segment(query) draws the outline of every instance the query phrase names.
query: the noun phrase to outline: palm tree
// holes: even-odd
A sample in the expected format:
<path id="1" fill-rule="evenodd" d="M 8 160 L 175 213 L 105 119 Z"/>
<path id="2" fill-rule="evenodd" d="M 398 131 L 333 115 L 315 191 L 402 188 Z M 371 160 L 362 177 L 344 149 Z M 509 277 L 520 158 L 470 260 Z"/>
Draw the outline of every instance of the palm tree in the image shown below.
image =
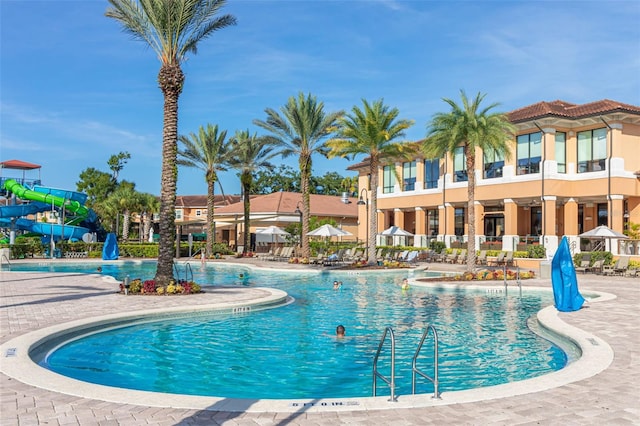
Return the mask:
<path id="1" fill-rule="evenodd" d="M 146 0 L 109 0 L 112 7 L 107 9 L 106 16 L 115 19 L 121 23 L 124 30 L 138 40 L 144 41 L 154 50 L 161 62 L 158 78 L 159 85 L 164 97 L 162 160 L 159 230 L 160 237 L 158 262 L 155 280 L 160 285 L 167 285 L 173 278 L 173 248 L 175 232 L 175 209 L 177 174 L 176 162 L 178 131 L 178 100 L 184 85 L 184 76 L 181 65 L 188 53 L 196 53 L 198 43 L 212 35 L 216 31 L 235 24 L 237 20 L 231 15 L 217 15 L 227 0 L 176 0 L 168 1 Z"/>
<path id="2" fill-rule="evenodd" d="M 153 194 L 147 193 L 142 193 L 141 196 L 141 203 L 143 226 L 142 241 L 146 241 L 149 237 L 151 230 L 153 214 L 158 212 L 160 205 L 159 200 Z"/>
<path id="3" fill-rule="evenodd" d="M 377 217 L 375 213 L 377 209 L 378 168 L 382 159 L 389 159 L 406 158 L 415 152 L 411 145 L 403 143 L 397 140 L 405 136 L 404 131 L 413 124 L 413 120 L 398 119 L 399 109 L 386 107 L 382 99 L 376 101 L 371 104 L 363 99 L 363 110 L 356 106 L 352 108 L 351 113 L 340 119 L 338 136 L 326 143 L 331 149 L 329 156 L 354 157 L 360 154 L 368 155 L 370 159 L 369 163 L 370 185 L 366 190 L 371 190 L 370 203 L 370 211 L 368 228 L 369 232 L 368 241 L 368 264 L 376 263 L 376 249 Z"/>
<path id="4" fill-rule="evenodd" d="M 237 131 L 235 135 L 231 138 L 231 155 L 229 159 L 229 166 L 240 171 L 240 178 L 242 189 L 244 208 L 244 244 L 243 253 L 249 251 L 250 239 L 250 197 L 252 189 L 254 173 L 261 168 L 272 168 L 273 166 L 267 161 L 277 154 L 274 150 L 274 141 L 268 137 L 259 137 L 255 134 L 251 135 L 248 129 L 244 131 Z"/>
<path id="5" fill-rule="evenodd" d="M 468 179 L 468 219 L 467 271 L 473 271 L 476 262 L 475 227 L 475 163 L 476 151 L 479 147 L 485 152 L 492 151 L 507 158 L 511 155 L 510 144 L 516 129 L 508 120 L 507 115 L 490 111 L 500 104 L 494 103 L 484 108 L 480 106 L 486 95 L 479 92 L 474 99 L 470 102 L 463 90 L 460 90 L 462 105 L 456 104 L 453 100 L 445 98 L 442 100 L 452 107 L 449 113 L 435 113 L 428 125 L 429 132 L 423 144 L 423 149 L 428 158 L 441 158 L 446 155 L 453 155 L 458 147 L 462 146 L 466 164 Z"/>
<path id="6" fill-rule="evenodd" d="M 122 235 L 122 240 L 126 242 L 129 240 L 129 236 L 131 219 L 131 213 L 140 210 L 141 203 L 140 193 L 136 191 L 133 185 L 125 185 L 121 184 L 116 191 L 112 193 L 109 197 L 118 209 L 117 212 L 118 215 L 123 214 Z"/>
<path id="7" fill-rule="evenodd" d="M 287 104 L 280 108 L 281 114 L 270 108 L 265 109 L 267 116 L 266 121 L 254 120 L 254 124 L 265 129 L 271 133 L 279 145 L 283 147 L 280 153 L 285 158 L 293 154 L 298 155 L 300 173 L 303 213 L 301 244 L 302 257 L 310 257 L 309 238 L 307 234 L 309 230 L 310 206 L 310 192 L 309 185 L 312 168 L 312 154 L 320 154 L 325 156 L 329 153 L 324 140 L 336 130 L 337 120 L 343 115 L 343 111 L 328 113 L 324 113 L 324 104 L 309 93 L 306 97 L 301 91 L 297 97 L 289 97 Z"/>
<path id="8" fill-rule="evenodd" d="M 207 184 L 207 227 L 206 252 L 212 255 L 215 236 L 214 231 L 215 185 L 217 181 L 224 199 L 224 192 L 221 184 L 218 178 L 218 173 L 225 171 L 230 153 L 229 146 L 226 140 L 227 131 L 219 131 L 217 125 L 208 124 L 206 128 L 201 126 L 199 130 L 198 134 L 191 133 L 188 137 L 183 135 L 179 136 L 179 141 L 184 145 L 185 149 L 178 151 L 178 165 L 202 169 L 205 173 L 205 180 Z"/>

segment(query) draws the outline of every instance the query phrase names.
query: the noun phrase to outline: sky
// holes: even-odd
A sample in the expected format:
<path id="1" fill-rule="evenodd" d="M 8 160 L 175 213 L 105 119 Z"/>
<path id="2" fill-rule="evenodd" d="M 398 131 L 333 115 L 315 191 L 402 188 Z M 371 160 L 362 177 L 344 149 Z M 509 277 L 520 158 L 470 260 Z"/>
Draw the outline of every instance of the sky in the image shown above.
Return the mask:
<path id="1" fill-rule="evenodd" d="M 252 120 L 266 118 L 265 108 L 281 109 L 289 97 L 302 93 L 315 95 L 329 112 L 361 107 L 363 98 L 371 102 L 382 98 L 387 106 L 399 109 L 399 117 L 415 121 L 406 132 L 406 141 L 423 139 L 433 114 L 450 110 L 443 97 L 459 101 L 461 89 L 471 98 L 479 92 L 486 94 L 485 104 L 500 103 L 496 111 L 507 112 L 542 101 L 562 100 L 579 104 L 608 99 L 639 106 L 640 97 L 640 1 L 520 1 L 338 0 L 229 0 L 222 12 L 234 15 L 238 25 L 221 30 L 199 44 L 197 54 L 188 56 L 182 67 L 187 79 L 179 103 L 179 134 L 187 135 L 210 123 L 228 131 L 245 130 L 265 134 Z M 40 164 L 43 186 L 75 190 L 81 171 L 91 167 L 109 173 L 108 158 L 124 150 L 132 155 L 119 177 L 135 183 L 137 191 L 160 194 L 163 98 L 156 81 L 160 63 L 151 48 L 123 33 L 118 22 L 103 15 L 110 4 L 101 0 L 56 1 L 0 0 L 0 160 L 17 159 Z M 201 170 L 179 167 L 177 195 L 206 194 L 206 184 Z M 346 170 L 352 161 L 313 157 L 313 175 L 335 172 L 347 177 L 355 174 Z M 220 179 L 226 194 L 241 192 L 236 171 L 222 172 Z M 297 158 L 276 158 L 272 162 L 297 168 Z"/>

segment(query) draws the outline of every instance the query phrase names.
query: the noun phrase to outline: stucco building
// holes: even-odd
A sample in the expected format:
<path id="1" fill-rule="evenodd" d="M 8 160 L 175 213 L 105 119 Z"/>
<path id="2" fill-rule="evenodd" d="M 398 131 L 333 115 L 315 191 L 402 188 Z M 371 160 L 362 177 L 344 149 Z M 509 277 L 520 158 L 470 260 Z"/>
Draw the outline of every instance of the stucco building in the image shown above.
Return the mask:
<path id="1" fill-rule="evenodd" d="M 551 102 L 540 102 L 508 113 L 508 117 L 517 129 L 510 156 L 504 158 L 496 153 L 476 151 L 476 189 L 475 194 L 477 247 L 488 247 L 491 242 L 496 249 L 515 250 L 529 244 L 544 244 L 548 256 L 554 254 L 561 237 L 567 236 L 574 251 L 590 249 L 578 235 L 599 225 L 605 225 L 618 232 L 623 232 L 630 223 L 640 223 L 640 107 L 607 100 L 580 105 L 558 100 Z M 366 214 L 378 214 L 378 233 L 392 225 L 398 226 L 414 234 L 413 245 L 425 247 L 433 239 L 444 242 L 450 247 L 467 241 L 467 172 L 461 147 L 459 152 L 441 159 L 415 158 L 410 161 L 384 163 L 379 170 L 379 187 L 370 189 L 377 191 L 377 212 L 367 212 L 369 205 L 359 205 L 359 238 L 364 239 L 367 231 Z M 615 240 L 608 249 L 614 253 L 640 254 L 638 245 Z M 359 188 L 368 188 L 368 159 L 347 168 L 359 172 Z M 401 178 L 398 182 L 394 169 Z"/>

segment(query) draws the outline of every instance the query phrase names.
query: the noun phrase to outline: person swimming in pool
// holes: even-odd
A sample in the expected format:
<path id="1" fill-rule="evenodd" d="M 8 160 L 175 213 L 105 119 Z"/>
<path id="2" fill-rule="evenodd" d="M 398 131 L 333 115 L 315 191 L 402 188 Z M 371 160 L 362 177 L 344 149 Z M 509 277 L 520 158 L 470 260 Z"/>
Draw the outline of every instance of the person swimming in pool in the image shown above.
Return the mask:
<path id="1" fill-rule="evenodd" d="M 404 278 L 401 285 L 401 289 L 404 290 L 408 290 L 410 287 L 409 283 L 407 278 Z"/>
<path id="2" fill-rule="evenodd" d="M 342 286 L 342 282 L 340 281 L 334 281 L 333 285 L 333 289 L 335 290 L 339 290 Z"/>
<path id="3" fill-rule="evenodd" d="M 346 331 L 344 326 L 342 325 L 338 325 L 336 328 L 336 337 L 340 338 L 344 338 L 345 336 Z"/>

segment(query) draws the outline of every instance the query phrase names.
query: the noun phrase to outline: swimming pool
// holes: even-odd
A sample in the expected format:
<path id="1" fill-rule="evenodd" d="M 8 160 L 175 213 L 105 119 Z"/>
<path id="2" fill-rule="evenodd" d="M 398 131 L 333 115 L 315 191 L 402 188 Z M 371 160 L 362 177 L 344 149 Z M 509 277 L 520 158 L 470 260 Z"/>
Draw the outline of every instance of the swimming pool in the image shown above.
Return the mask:
<path id="1" fill-rule="evenodd" d="M 196 318 L 175 318 L 164 322 L 134 325 L 72 341 L 47 358 L 47 368 L 89 382 L 161 392 L 246 398 L 307 398 L 371 396 L 371 363 L 384 327 L 393 326 L 397 341 L 396 394 L 410 394 L 411 359 L 425 327 L 432 323 L 440 333 L 440 391 L 451 391 L 522 380 L 562 368 L 568 362 L 565 353 L 547 341 L 532 334 L 527 327 L 528 318 L 543 307 L 552 303 L 551 293 L 527 292 L 522 296 L 480 290 L 474 291 L 425 290 L 415 287 L 404 293 L 397 285 L 404 276 L 399 274 L 326 272 L 322 273 L 277 272 L 242 269 L 244 277 L 240 278 L 236 267 L 218 266 L 194 269 L 195 281 L 229 285 L 278 287 L 294 297 L 296 302 L 280 308 L 231 316 L 200 316 Z M 117 268 L 117 273 L 149 278 L 142 271 L 147 268 L 154 273 L 156 264 L 131 264 L 103 266 L 103 273 L 109 272 L 105 266 Z M 95 271 L 96 264 L 79 266 L 56 264 L 46 270 L 77 270 Z M 333 337 L 338 322 L 347 326 L 347 339 L 340 341 Z M 418 364 L 429 370 L 431 351 L 426 347 Z M 379 370 L 388 375 L 388 359 L 383 352 Z M 418 392 L 432 392 L 431 384 L 419 382 Z M 341 291 L 335 291 L 331 284 L 335 278 L 344 282 Z"/>

